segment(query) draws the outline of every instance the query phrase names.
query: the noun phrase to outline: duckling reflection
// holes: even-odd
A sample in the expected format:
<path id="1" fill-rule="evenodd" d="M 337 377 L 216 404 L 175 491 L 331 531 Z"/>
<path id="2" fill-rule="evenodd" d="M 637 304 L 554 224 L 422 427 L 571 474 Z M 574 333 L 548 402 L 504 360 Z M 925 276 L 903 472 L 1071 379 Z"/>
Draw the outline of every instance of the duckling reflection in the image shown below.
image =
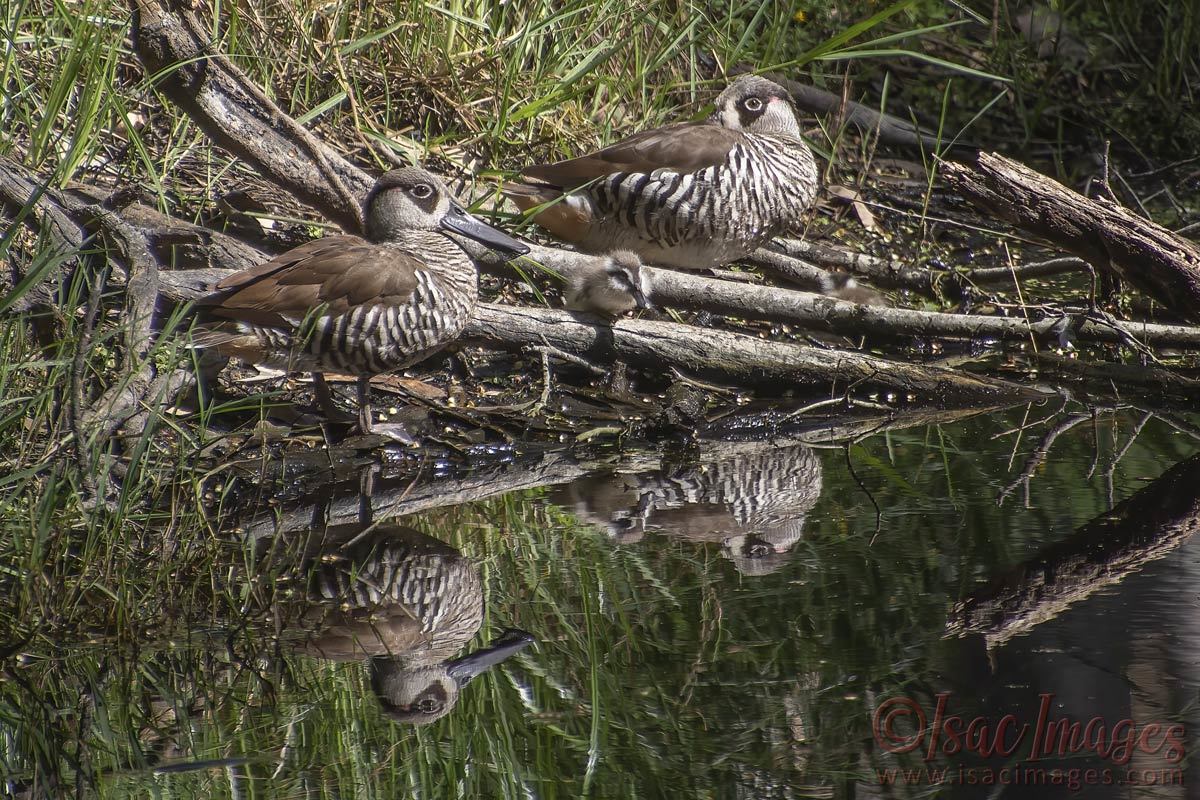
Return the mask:
<path id="1" fill-rule="evenodd" d="M 484 612 L 483 587 L 475 564 L 444 542 L 399 525 L 380 524 L 368 535 L 323 554 L 312 576 L 310 596 L 316 604 L 307 617 L 318 632 L 302 649 L 315 657 L 339 661 L 368 659 L 372 686 L 386 713 L 394 722 L 425 724 L 439 719 L 455 707 L 462 687 L 479 674 L 534 642 L 529 633 L 507 630 L 487 647 L 458 658 L 452 657 L 480 630 Z"/>
<path id="2" fill-rule="evenodd" d="M 765 449 L 673 469 L 637 474 L 603 474 L 589 476 L 557 490 L 551 500 L 572 510 L 581 521 L 601 527 L 618 543 L 638 542 L 647 531 L 658 531 L 693 541 L 722 543 L 722 552 L 743 575 L 765 575 L 777 571 L 787 562 L 791 548 L 803 537 L 805 518 L 821 494 L 822 478 L 820 459 L 808 446 L 796 445 L 775 448 L 764 444 Z"/>

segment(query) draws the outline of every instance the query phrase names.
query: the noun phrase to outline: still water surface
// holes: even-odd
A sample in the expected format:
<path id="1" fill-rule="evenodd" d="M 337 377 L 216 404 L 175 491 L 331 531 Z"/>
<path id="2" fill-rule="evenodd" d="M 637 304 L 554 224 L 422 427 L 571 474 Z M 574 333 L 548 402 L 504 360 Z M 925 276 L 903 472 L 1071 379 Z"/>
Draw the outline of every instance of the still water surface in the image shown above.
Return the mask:
<path id="1" fill-rule="evenodd" d="M 271 505 L 226 510 L 213 540 L 221 553 L 210 576 L 179 576 L 186 610 L 153 641 L 131 641 L 112 633 L 28 656 L 23 681 L 45 666 L 70 685 L 93 686 L 100 699 L 85 727 L 100 791 L 111 796 L 248 797 L 1193 797 L 1200 779 L 1191 765 L 1200 681 L 1200 536 L 1200 445 L 1181 420 L 1172 425 L 1136 410 L 1104 411 L 1062 431 L 1042 458 L 1029 461 L 1063 414 L 1016 434 L 1050 412 L 1035 408 L 886 433 L 831 447 L 767 440 L 655 453 L 606 452 L 586 463 L 553 457 L 431 481 L 345 471 L 342 485 L 275 493 L 268 482 L 255 488 Z M 522 488 L 466 503 L 452 502 L 490 485 Z"/>

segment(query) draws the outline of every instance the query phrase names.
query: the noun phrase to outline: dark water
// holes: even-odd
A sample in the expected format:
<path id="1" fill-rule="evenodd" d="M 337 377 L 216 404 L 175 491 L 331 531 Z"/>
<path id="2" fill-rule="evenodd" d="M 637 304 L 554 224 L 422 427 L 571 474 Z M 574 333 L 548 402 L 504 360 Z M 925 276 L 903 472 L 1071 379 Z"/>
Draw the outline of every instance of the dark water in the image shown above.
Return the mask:
<path id="1" fill-rule="evenodd" d="M 1133 409 L 1082 414 L 1032 463 L 1048 432 L 1070 416 L 1036 407 L 881 433 L 851 443 L 764 440 L 682 447 L 666 452 L 514 455 L 510 465 L 438 476 L 435 464 L 416 477 L 343 465 L 342 482 L 294 480 L 290 492 L 242 479 L 273 501 L 270 507 L 242 509 L 216 537 L 221 554 L 211 576 L 179 576 L 195 607 L 154 641 L 67 642 L 53 656 L 53 673 L 76 686 L 94 686 L 100 701 L 83 723 L 99 794 L 174 797 L 980 797 L 1192 797 L 1199 779 L 1191 765 L 1200 678 L 1200 510 L 1200 443 L 1184 420 L 1164 420 Z M 39 722 L 5 720 L 12 764 L 18 727 Z M 119 678 L 95 683 L 98 665 Z"/>

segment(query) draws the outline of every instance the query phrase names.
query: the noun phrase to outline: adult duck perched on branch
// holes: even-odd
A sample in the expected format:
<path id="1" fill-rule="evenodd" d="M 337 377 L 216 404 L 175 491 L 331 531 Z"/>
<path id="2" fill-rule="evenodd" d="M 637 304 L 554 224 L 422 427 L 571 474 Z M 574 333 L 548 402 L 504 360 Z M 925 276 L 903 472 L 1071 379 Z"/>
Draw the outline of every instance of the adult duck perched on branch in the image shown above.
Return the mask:
<path id="1" fill-rule="evenodd" d="M 379 432 L 403 440 L 409 437 L 397 426 L 373 426 L 368 391 L 370 376 L 402 369 L 428 357 L 459 336 L 479 300 L 477 267 L 462 245 L 462 236 L 505 254 L 518 255 L 528 252 L 528 247 L 470 215 L 452 198 L 440 179 L 423 169 L 411 168 L 390 171 L 377 179 L 364 204 L 365 236 L 339 235 L 312 241 L 217 283 L 213 292 L 197 301 L 204 331 L 193 340 L 197 346 L 214 347 L 222 354 L 284 370 L 313 372 L 318 397 L 329 412 L 333 404 L 320 373 L 333 370 L 358 375 L 359 425 L 363 433 Z"/>
<path id="2" fill-rule="evenodd" d="M 634 251 L 646 262 L 683 269 L 705 269 L 738 260 L 798 222 L 815 199 L 819 174 L 811 151 L 802 139 L 789 94 L 775 83 L 751 74 L 734 81 L 717 98 L 715 110 L 707 121 L 677 124 L 642 132 L 592 154 L 552 164 L 528 166 L 521 170 L 522 182 L 506 184 L 504 191 L 543 228 L 589 252 L 600 253 L 618 249 Z"/>

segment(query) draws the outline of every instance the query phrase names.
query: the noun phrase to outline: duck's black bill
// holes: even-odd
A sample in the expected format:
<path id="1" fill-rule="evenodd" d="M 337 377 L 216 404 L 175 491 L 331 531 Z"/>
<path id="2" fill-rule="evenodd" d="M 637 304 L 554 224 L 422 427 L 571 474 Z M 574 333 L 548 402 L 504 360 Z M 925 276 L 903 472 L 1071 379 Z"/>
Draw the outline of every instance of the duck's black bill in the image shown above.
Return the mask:
<path id="1" fill-rule="evenodd" d="M 649 310 L 655 310 L 655 307 L 641 287 L 638 283 L 634 283 L 633 298 L 638 308 Z"/>
<path id="2" fill-rule="evenodd" d="M 448 212 L 441 223 L 444 228 L 472 239 L 500 253 L 514 256 L 528 253 L 531 248 L 501 231 L 477 219 L 456 203 L 452 203 Z"/>
<path id="3" fill-rule="evenodd" d="M 497 665 L 516 653 L 535 642 L 534 637 L 526 632 L 515 629 L 508 629 L 503 632 L 486 647 L 455 660 L 447 663 L 447 674 L 461 686 L 467 684 L 470 680 L 491 667 Z"/>

